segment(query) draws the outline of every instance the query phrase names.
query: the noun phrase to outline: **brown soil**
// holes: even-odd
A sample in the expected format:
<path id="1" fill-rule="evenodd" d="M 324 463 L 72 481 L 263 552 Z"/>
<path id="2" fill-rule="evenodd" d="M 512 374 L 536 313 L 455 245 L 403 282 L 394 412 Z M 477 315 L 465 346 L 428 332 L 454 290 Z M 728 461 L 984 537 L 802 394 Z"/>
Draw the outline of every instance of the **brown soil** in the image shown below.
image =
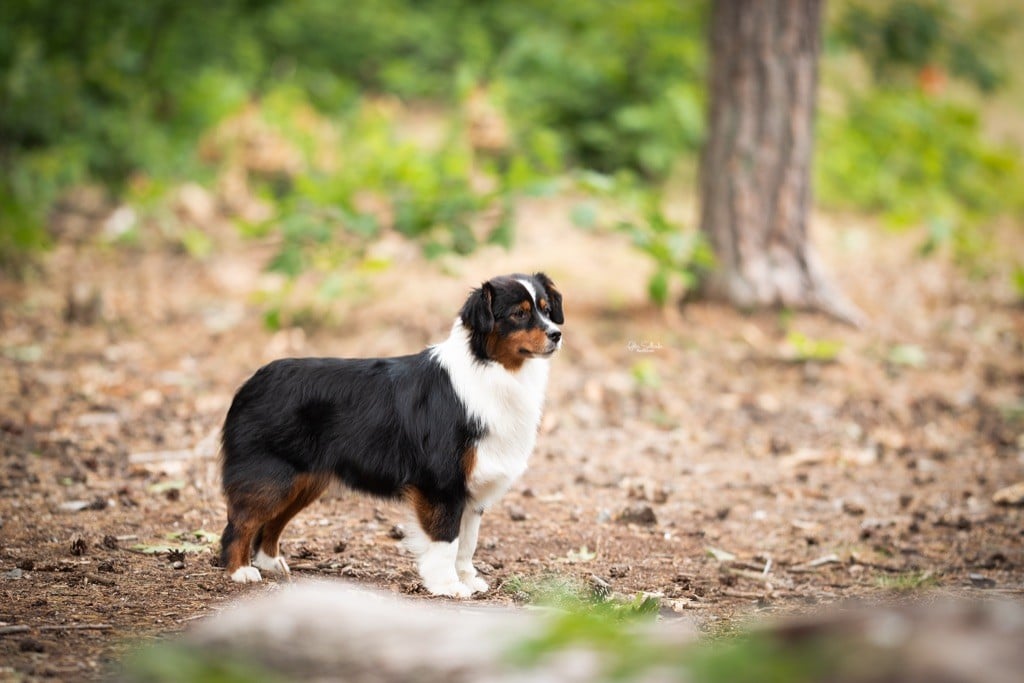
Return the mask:
<path id="1" fill-rule="evenodd" d="M 487 276 L 514 269 L 546 269 L 558 282 L 566 297 L 565 351 L 554 361 L 546 414 L 530 471 L 485 519 L 477 559 L 493 588 L 478 600 L 514 604 L 522 585 L 552 574 L 603 584 L 626 596 L 642 590 L 661 596 L 664 615 L 688 615 L 704 628 L 720 631 L 754 614 L 802 611 L 848 599 L 1024 593 L 1024 508 L 994 504 L 993 492 L 1023 479 L 1024 313 L 996 281 L 969 281 L 940 260 L 918 260 L 911 243 L 833 218 L 821 239 L 838 280 L 874 323 L 860 332 L 812 315 L 744 314 L 705 304 L 658 311 L 643 300 L 646 265 L 615 236 L 584 235 L 566 226 L 566 206 L 539 200 L 522 207 L 523 234 L 513 252 L 486 251 L 443 268 L 422 262 L 399 243 L 383 245 L 396 267 L 370 278 L 313 331 L 265 331 L 253 292 L 269 283 L 261 271 L 269 245 L 238 242 L 222 225 L 213 256 L 202 262 L 162 246 L 111 249 L 91 237 L 64 240 L 28 282 L 0 285 L 0 679 L 93 679 L 138 642 L 176 632 L 239 597 L 277 590 L 279 583 L 235 586 L 212 563 L 211 543 L 195 531 L 221 532 L 224 521 L 215 454 L 216 433 L 234 389 L 261 363 L 285 355 L 387 355 L 413 351 L 442 338 L 467 289 Z M 403 506 L 338 491 L 310 507 L 285 531 L 284 548 L 296 577 L 334 577 L 427 599 L 393 529 L 407 520 Z M 802 361 L 786 343 L 787 330 L 843 343 L 834 361 Z M 132 546 L 168 543 L 168 534 L 184 534 L 201 552 L 143 554 Z M 69 300 L 76 301 L 73 321 L 65 320 Z"/>

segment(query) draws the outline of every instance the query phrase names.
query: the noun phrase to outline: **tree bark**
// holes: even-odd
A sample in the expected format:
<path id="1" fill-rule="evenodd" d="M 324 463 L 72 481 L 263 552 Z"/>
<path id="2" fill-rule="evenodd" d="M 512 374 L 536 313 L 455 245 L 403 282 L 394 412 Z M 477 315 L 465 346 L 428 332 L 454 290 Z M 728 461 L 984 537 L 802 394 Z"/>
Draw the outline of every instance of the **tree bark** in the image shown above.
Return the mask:
<path id="1" fill-rule="evenodd" d="M 717 258 L 716 270 L 704 281 L 704 295 L 745 308 L 776 306 L 819 309 L 852 324 L 861 324 L 863 315 L 829 283 L 807 238 L 807 224 L 812 195 L 810 171 L 813 153 L 815 104 L 823 0 L 720 0 L 712 3 L 710 85 L 710 131 L 701 162 L 701 229 L 710 242 Z"/>

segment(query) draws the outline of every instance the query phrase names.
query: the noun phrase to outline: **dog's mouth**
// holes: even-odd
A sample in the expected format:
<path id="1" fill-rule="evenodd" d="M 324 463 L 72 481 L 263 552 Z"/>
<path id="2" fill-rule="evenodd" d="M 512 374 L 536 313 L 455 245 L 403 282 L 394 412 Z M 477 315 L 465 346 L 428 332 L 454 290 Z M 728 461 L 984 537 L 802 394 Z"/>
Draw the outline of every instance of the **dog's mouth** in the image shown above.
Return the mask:
<path id="1" fill-rule="evenodd" d="M 542 351 L 538 351 L 525 348 L 519 348 L 520 355 L 521 354 L 531 358 L 545 358 L 550 357 L 559 350 L 560 346 L 559 344 L 555 344 Z"/>

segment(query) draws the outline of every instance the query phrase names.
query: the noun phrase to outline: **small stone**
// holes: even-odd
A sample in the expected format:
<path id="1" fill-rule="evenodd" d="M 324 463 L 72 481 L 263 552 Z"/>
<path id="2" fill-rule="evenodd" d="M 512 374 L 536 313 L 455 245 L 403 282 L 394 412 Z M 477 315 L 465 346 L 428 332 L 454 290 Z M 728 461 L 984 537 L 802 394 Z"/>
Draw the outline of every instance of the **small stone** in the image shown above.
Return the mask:
<path id="1" fill-rule="evenodd" d="M 854 516 L 864 515 L 865 507 L 859 502 L 848 500 L 842 502 L 842 511 L 847 514 Z"/>
<path id="2" fill-rule="evenodd" d="M 88 509 L 91 505 L 91 501 L 78 500 L 73 501 L 68 501 L 60 504 L 58 509 L 64 512 L 77 512 Z"/>
<path id="3" fill-rule="evenodd" d="M 119 542 L 116 536 L 108 534 L 103 537 L 102 542 L 102 546 L 107 549 L 112 550 L 117 550 L 119 547 Z"/>
<path id="4" fill-rule="evenodd" d="M 976 573 L 971 573 L 967 576 L 974 587 L 985 589 L 994 588 L 996 585 L 996 581 L 984 575 Z"/>
<path id="5" fill-rule="evenodd" d="M 667 485 L 662 485 L 655 489 L 652 495 L 652 501 L 656 504 L 662 504 L 666 503 L 672 491 L 671 487 Z"/>
<path id="6" fill-rule="evenodd" d="M 653 509 L 650 505 L 644 504 L 636 504 L 628 507 L 620 513 L 616 520 L 620 523 L 628 524 L 653 525 L 657 523 L 657 519 Z"/>
<path id="7" fill-rule="evenodd" d="M 403 525 L 399 524 L 394 524 L 389 531 L 389 537 L 395 540 L 403 540 L 406 536 L 406 531 Z M 336 552 L 343 552 L 345 546 L 344 542 L 341 542 L 342 547 L 342 551 L 338 551 L 336 545 Z"/>
<path id="8" fill-rule="evenodd" d="M 512 521 L 523 521 L 527 519 L 527 515 L 525 511 L 521 508 L 517 506 L 509 508 L 509 516 Z"/>
<path id="9" fill-rule="evenodd" d="M 174 561 L 171 565 L 172 569 L 179 570 L 181 570 L 185 568 L 185 564 L 184 562 L 179 560 L 180 561 Z"/>
<path id="10" fill-rule="evenodd" d="M 40 653 L 45 652 L 45 646 L 42 642 L 30 637 L 22 639 L 19 643 L 19 650 L 22 652 L 31 652 Z"/>
<path id="11" fill-rule="evenodd" d="M 1001 489 L 995 492 L 992 497 L 993 502 L 1000 505 L 1013 506 L 1017 506 L 1024 505 L 1024 482 L 1019 482 L 1010 486 Z"/>
<path id="12" fill-rule="evenodd" d="M 19 568 L 15 568 L 5 573 L 4 576 L 5 579 L 10 579 L 15 580 L 23 578 L 23 571 Z"/>

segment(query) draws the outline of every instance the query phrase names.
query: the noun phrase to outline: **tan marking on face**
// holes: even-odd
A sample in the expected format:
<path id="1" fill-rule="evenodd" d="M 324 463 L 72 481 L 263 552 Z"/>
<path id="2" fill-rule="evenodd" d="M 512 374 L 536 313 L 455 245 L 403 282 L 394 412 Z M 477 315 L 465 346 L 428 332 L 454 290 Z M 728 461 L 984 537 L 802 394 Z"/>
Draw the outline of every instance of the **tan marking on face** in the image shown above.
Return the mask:
<path id="1" fill-rule="evenodd" d="M 524 301 L 519 304 L 518 308 L 523 311 L 530 312 L 532 306 L 529 301 Z"/>
<path id="2" fill-rule="evenodd" d="M 524 350 L 533 354 L 544 354 L 548 349 L 548 340 L 545 331 L 539 327 L 523 330 L 517 330 L 503 337 L 493 332 L 487 339 L 487 349 L 489 357 L 498 362 L 511 372 L 518 371 L 529 356 L 523 353 Z"/>
<path id="3" fill-rule="evenodd" d="M 538 306 L 541 311 L 546 313 L 548 309 L 549 305 L 546 299 L 542 298 L 538 302 Z"/>

